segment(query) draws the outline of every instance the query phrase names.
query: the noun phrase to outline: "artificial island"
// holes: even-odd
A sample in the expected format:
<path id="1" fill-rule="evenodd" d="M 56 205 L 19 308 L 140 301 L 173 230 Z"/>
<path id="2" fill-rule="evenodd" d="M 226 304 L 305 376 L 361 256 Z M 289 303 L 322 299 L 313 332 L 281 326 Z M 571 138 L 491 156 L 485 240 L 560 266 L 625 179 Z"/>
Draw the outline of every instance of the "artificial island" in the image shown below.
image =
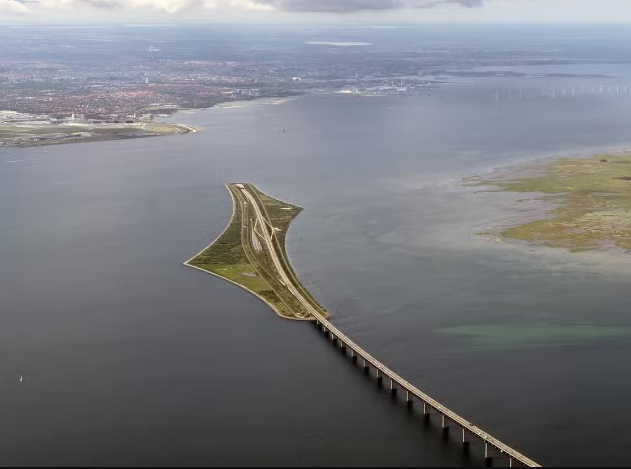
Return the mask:
<path id="1" fill-rule="evenodd" d="M 250 184 L 228 184 L 227 187 L 232 197 L 234 207 L 232 219 L 224 232 L 212 245 L 190 260 L 186 264 L 223 278 L 242 287 L 262 299 L 280 316 L 287 319 L 304 320 L 313 319 L 315 313 L 325 318 L 329 316 L 327 312 L 311 295 L 298 279 L 293 269 L 287 259 L 285 241 L 290 224 L 303 209 L 268 196 Z"/>

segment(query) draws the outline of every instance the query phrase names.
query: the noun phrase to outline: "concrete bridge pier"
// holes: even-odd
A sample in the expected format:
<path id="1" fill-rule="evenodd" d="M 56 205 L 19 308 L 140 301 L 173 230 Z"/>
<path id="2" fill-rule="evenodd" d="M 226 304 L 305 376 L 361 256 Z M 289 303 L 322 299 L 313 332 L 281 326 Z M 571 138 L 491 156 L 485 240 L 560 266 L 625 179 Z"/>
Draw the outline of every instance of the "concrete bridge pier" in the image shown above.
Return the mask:
<path id="1" fill-rule="evenodd" d="M 426 402 L 423 402 L 423 417 L 426 422 L 429 422 L 430 418 L 430 410 Z"/>
<path id="2" fill-rule="evenodd" d="M 468 438 L 467 439 L 466 431 L 463 427 L 462 430 L 462 439 L 463 449 L 465 452 L 469 452 L 470 448 L 470 442 Z"/>
<path id="3" fill-rule="evenodd" d="M 364 357 L 363 361 L 363 365 L 364 373 L 367 374 L 369 373 L 370 368 L 368 363 L 366 359 Z"/>
<path id="4" fill-rule="evenodd" d="M 357 361 L 357 355 L 354 349 L 351 349 L 351 359 L 353 363 L 356 363 Z"/>
<path id="5" fill-rule="evenodd" d="M 392 379 L 390 381 L 390 391 L 392 396 L 394 397 L 397 395 L 398 389 L 397 389 L 395 381 Z"/>
<path id="6" fill-rule="evenodd" d="M 409 390 L 406 390 L 406 404 L 409 409 L 411 409 L 413 406 L 413 399 L 411 394 Z"/>
<path id="7" fill-rule="evenodd" d="M 485 466 L 488 467 L 492 467 L 493 465 L 493 457 L 491 456 L 490 449 L 488 442 L 485 442 L 485 457 L 484 455 L 485 461 Z"/>
<path id="8" fill-rule="evenodd" d="M 442 419 L 441 424 L 442 432 L 444 437 L 448 437 L 450 429 L 449 427 L 449 423 L 445 415 L 442 415 Z"/>
<path id="9" fill-rule="evenodd" d="M 383 380 L 383 378 L 381 370 L 377 368 L 377 382 L 381 387 Z"/>
<path id="10" fill-rule="evenodd" d="M 344 353 L 346 352 L 346 344 L 340 340 L 340 348 L 343 354 Z"/>

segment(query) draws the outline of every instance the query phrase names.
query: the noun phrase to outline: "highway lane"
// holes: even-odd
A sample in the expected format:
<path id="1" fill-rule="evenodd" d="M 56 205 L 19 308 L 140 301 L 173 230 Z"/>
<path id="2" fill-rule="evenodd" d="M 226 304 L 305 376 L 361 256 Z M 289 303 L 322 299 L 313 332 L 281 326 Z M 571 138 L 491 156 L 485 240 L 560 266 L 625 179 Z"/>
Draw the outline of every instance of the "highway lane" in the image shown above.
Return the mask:
<path id="1" fill-rule="evenodd" d="M 281 281 L 291 293 L 307 310 L 311 314 L 315 317 L 321 316 L 293 285 L 293 283 L 287 275 L 280 261 L 274 248 L 272 236 L 275 235 L 273 227 L 268 219 L 263 214 L 257 202 L 247 189 L 243 188 L 241 190 L 248 200 L 255 212 L 259 226 L 263 228 L 262 233 L 258 233 L 263 236 L 263 240 L 268 249 L 270 255 Z M 271 236 L 267 227 L 272 230 Z M 305 317 L 299 314 L 298 317 Z"/>

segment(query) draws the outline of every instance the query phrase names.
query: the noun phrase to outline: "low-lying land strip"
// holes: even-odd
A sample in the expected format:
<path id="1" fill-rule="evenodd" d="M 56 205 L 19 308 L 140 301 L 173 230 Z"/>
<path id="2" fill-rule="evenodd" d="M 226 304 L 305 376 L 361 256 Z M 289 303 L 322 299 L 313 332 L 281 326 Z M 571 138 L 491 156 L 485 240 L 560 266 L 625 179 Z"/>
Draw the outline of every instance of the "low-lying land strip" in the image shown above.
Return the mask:
<path id="1" fill-rule="evenodd" d="M 631 251 L 631 155 L 601 155 L 588 158 L 563 158 L 545 163 L 532 164 L 510 169 L 489 177 L 469 178 L 469 185 L 494 187 L 495 191 L 530 194 L 519 202 L 540 202 L 538 208 L 519 212 L 516 222 L 510 226 L 492 229 L 483 234 L 545 246 L 565 248 L 573 252 L 589 250 L 621 250 L 627 252 Z"/>
<path id="2" fill-rule="evenodd" d="M 315 309 L 326 318 L 328 314 L 301 284 L 287 260 L 285 245 L 286 234 L 291 223 L 303 209 L 268 196 L 249 184 L 228 184 L 227 187 L 233 199 L 234 210 L 232 218 L 226 230 L 212 245 L 190 260 L 185 264 L 224 278 L 243 287 L 265 301 L 269 305 L 281 316 L 289 319 L 306 320 L 311 319 L 310 307 Z"/>
<path id="3" fill-rule="evenodd" d="M 0 125 L 0 147 L 26 147 L 61 144 L 147 137 L 166 135 L 183 134 L 197 131 L 193 128 L 181 125 L 156 122 L 136 122 L 134 123 L 93 124 L 74 124 L 70 123 L 58 124 L 39 123 L 35 124 L 8 124 Z"/>

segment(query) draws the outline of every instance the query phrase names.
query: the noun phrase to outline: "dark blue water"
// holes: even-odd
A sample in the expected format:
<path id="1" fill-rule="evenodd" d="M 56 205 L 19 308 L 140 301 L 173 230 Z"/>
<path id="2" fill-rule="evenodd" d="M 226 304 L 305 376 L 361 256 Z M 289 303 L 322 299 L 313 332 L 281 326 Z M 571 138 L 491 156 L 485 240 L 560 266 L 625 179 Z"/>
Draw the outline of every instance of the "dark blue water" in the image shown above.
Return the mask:
<path id="1" fill-rule="evenodd" d="M 175 119 L 205 128 L 200 134 L 152 139 L 0 151 L 0 464 L 181 465 L 238 464 L 275 465 L 468 465 L 459 450 L 380 391 L 307 325 L 279 320 L 266 306 L 237 288 L 180 265 L 221 233 L 231 214 L 231 203 L 223 185 L 231 181 L 249 181 L 272 195 L 306 207 L 289 236 L 289 254 L 299 274 L 341 328 L 402 375 L 492 433 L 544 464 L 624 463 L 629 442 L 624 424 L 631 411 L 628 404 L 631 341 L 624 339 L 482 351 L 440 329 L 461 324 L 526 324 L 591 322 L 628 328 L 629 269 L 627 259 L 496 244 L 476 236 L 474 232 L 511 214 L 504 201 L 461 188 L 460 178 L 527 158 L 626 147 L 630 141 L 631 98 L 599 96 L 565 99 L 496 99 L 497 82 L 475 82 L 444 87 L 431 98 L 315 96 L 276 104 L 263 101 L 179 116 Z"/>

